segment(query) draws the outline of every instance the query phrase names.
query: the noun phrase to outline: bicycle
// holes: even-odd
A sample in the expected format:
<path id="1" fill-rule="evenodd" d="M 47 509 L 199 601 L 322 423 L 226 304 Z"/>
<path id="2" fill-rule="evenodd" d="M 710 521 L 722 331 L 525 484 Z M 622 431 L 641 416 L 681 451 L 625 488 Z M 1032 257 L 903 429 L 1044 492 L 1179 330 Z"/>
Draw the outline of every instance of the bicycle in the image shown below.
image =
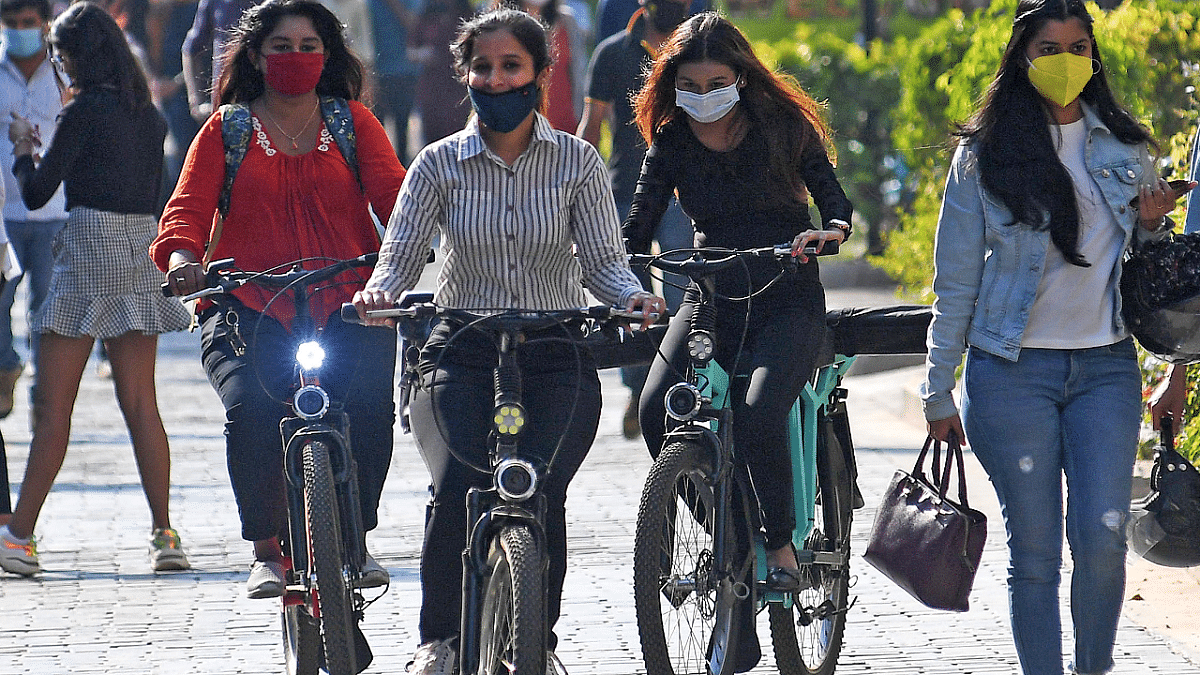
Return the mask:
<path id="1" fill-rule="evenodd" d="M 767 611 L 777 664 L 782 675 L 828 675 L 835 670 L 850 602 L 850 532 L 853 509 L 861 505 L 842 380 L 858 353 L 924 353 L 924 329 L 930 318 L 926 307 L 828 312 L 824 343 L 797 347 L 818 350 L 817 370 L 790 411 L 789 436 L 797 527 L 792 538 L 803 580 L 796 593 L 781 593 L 768 588 L 765 545 L 757 505 L 746 467 L 733 448 L 731 386 L 742 374 L 731 375 L 713 360 L 716 292 L 714 274 L 757 258 L 776 259 L 784 275 L 793 263 L 789 244 L 749 250 L 688 249 L 655 256 L 633 255 L 630 262 L 688 276 L 700 294 L 688 334 L 689 363 L 681 381 L 666 391 L 665 402 L 670 423 L 664 445 L 648 475 L 639 507 L 634 550 L 634 595 L 643 656 L 649 675 L 727 675 L 737 668 L 736 652 L 747 612 Z"/>
<path id="2" fill-rule="evenodd" d="M 356 675 L 370 663 L 371 653 L 358 627 L 370 602 L 357 590 L 366 556 L 365 538 L 358 494 L 357 467 L 350 450 L 349 421 L 341 402 L 333 401 L 320 383 L 324 356 L 321 337 L 310 311 L 310 297 L 321 289 L 312 288 L 350 269 L 374 266 L 377 253 L 335 262 L 318 270 L 302 269 L 300 260 L 274 269 L 291 268 L 281 273 L 235 270 L 233 258 L 213 261 L 206 270 L 207 287 L 180 299 L 186 301 L 213 296 L 219 312 L 232 291 L 248 283 L 283 293 L 290 292 L 295 310 L 292 333 L 296 340 L 295 375 L 290 403 L 294 415 L 282 420 L 283 464 L 286 478 L 289 532 L 284 542 L 286 585 L 280 611 L 286 667 L 288 675 L 316 675 L 322 668 L 331 675 Z M 235 330 L 235 351 L 245 345 Z M 171 295 L 165 284 L 162 293 Z"/>
<path id="3" fill-rule="evenodd" d="M 516 346 L 531 340 L 572 340 L 580 350 L 587 348 L 583 338 L 615 334 L 617 322 L 642 319 L 641 313 L 603 306 L 553 310 L 506 310 L 491 314 L 433 305 L 431 293 L 404 294 L 395 309 L 368 311 L 367 318 L 395 318 L 405 345 L 402 351 L 402 388 L 420 387 L 421 375 L 416 368 L 421 348 L 433 319 L 444 319 L 490 336 L 499 353 L 493 376 L 495 406 L 486 467 L 455 454 L 456 460 L 492 478 L 489 489 L 470 488 L 467 499 L 468 537 L 465 541 L 461 625 L 458 641 L 459 673 L 478 675 L 542 675 L 547 668 L 547 627 L 545 615 L 548 563 L 545 528 L 546 496 L 540 491 L 553 468 L 556 453 L 544 460 L 522 450 L 520 440 L 528 418 L 522 400 L 522 382 Z M 402 394 L 402 429 L 408 431 L 407 409 L 408 391 Z M 343 306 L 343 320 L 358 321 L 354 305 Z"/>

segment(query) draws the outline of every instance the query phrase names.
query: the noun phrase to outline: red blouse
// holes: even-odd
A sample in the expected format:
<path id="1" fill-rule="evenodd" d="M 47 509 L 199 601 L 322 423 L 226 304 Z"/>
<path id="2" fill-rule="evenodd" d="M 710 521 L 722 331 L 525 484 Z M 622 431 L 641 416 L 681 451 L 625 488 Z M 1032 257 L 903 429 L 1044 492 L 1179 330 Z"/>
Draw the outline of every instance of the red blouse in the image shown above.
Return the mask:
<path id="1" fill-rule="evenodd" d="M 350 258 L 379 250 L 380 239 L 368 207 L 385 223 L 390 215 L 405 173 L 381 124 L 361 103 L 350 101 L 363 193 L 329 132 L 322 126 L 319 144 L 308 153 L 293 157 L 280 151 L 267 126 L 254 117 L 255 131 L 231 189 L 230 207 L 211 260 L 233 257 L 239 269 L 251 271 L 275 270 L 279 265 L 305 258 L 305 269 L 318 269 L 330 261 Z M 219 115 L 210 116 L 188 151 L 181 177 L 160 219 L 159 232 L 149 251 L 159 269 L 166 271 L 172 251 L 187 250 L 200 259 L 218 221 L 217 202 L 224 178 L 225 160 Z M 311 300 L 312 313 L 319 326 L 363 285 L 372 270 L 353 270 L 324 284 Z M 249 284 L 233 292 L 249 308 L 269 314 L 289 329 L 295 310 L 289 297 Z"/>

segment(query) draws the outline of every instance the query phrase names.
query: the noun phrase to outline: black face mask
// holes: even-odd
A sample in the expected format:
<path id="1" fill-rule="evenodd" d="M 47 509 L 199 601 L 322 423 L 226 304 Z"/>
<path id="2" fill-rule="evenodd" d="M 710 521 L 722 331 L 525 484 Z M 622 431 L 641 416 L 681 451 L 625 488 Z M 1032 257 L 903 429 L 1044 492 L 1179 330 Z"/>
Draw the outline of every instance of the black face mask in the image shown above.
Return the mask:
<path id="1" fill-rule="evenodd" d="M 687 8 L 685 4 L 671 0 L 657 0 L 646 4 L 646 9 L 652 24 L 657 31 L 664 34 L 670 34 L 686 18 Z"/>

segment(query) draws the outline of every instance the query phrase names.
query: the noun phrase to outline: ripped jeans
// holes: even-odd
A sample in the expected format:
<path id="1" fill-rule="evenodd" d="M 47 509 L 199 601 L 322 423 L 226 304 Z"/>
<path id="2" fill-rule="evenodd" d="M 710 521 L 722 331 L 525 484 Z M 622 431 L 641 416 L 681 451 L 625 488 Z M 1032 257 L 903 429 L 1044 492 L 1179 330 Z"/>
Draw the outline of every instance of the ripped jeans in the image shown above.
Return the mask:
<path id="1" fill-rule="evenodd" d="M 1066 532 L 1073 563 L 1069 601 L 1075 636 L 1073 667 L 1077 673 L 1098 674 L 1110 671 L 1125 582 L 1125 523 L 1130 502 L 1131 478 L 1141 414 L 1141 381 L 1132 338 L 1112 345 L 1078 350 L 1022 349 L 1016 363 L 972 347 L 968 352 L 963 378 L 963 419 L 969 444 L 989 475 L 1001 503 L 1009 543 L 1008 589 L 1015 644 L 1024 675 L 1061 675 L 1063 671 L 1059 594 L 1063 523 L 1063 475 L 1066 479 Z"/>

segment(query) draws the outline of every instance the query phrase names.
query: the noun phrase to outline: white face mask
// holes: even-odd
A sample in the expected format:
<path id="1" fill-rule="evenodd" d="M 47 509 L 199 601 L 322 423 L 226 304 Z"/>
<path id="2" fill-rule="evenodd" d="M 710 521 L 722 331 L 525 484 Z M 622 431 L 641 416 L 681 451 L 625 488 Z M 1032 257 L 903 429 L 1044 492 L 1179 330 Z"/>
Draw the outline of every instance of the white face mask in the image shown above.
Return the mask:
<path id="1" fill-rule="evenodd" d="M 692 118 L 701 123 L 708 123 L 716 121 L 724 117 L 740 99 L 737 80 L 732 85 L 712 90 L 705 94 L 698 94 L 681 90 L 676 87 L 676 105 L 681 108 Z"/>

